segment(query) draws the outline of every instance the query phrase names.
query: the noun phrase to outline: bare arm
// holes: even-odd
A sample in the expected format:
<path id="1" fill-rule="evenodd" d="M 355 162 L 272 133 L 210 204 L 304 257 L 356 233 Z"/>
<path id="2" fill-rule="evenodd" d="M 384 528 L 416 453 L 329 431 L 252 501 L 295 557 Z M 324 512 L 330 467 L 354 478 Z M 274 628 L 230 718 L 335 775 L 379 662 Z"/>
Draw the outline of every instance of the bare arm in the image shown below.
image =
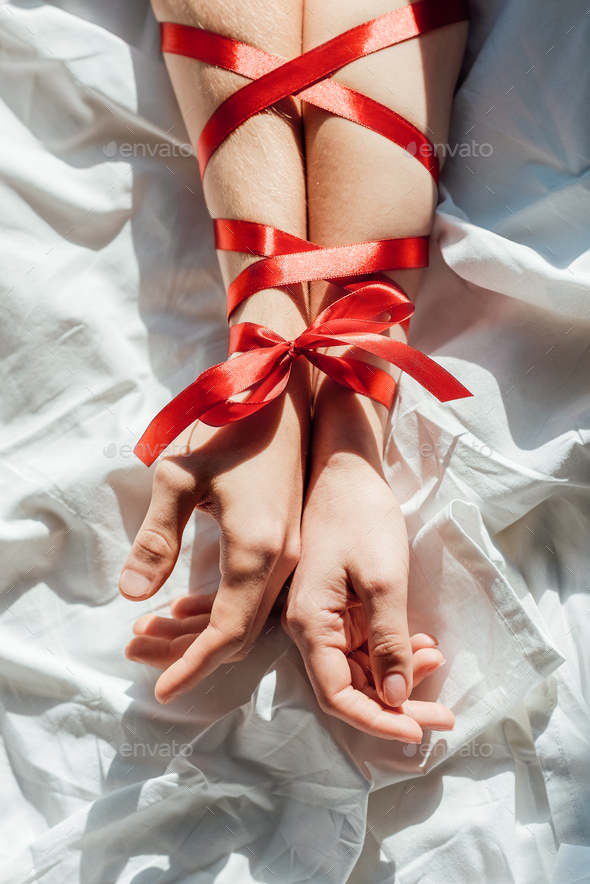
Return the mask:
<path id="1" fill-rule="evenodd" d="M 391 737 L 400 733 L 400 723 L 382 709 L 400 705 L 411 694 L 414 667 L 407 622 L 408 545 L 403 516 L 382 472 L 383 430 L 387 416 L 385 408 L 322 375 L 318 376 L 312 433 L 312 461 L 302 527 L 302 556 L 293 581 L 286 618 L 287 627 L 301 649 L 317 695 L 326 710 L 371 733 Z M 310 239 L 324 247 L 380 239 L 424 235 L 430 232 L 437 189 L 425 168 L 381 135 L 307 104 L 304 110 Z M 449 25 L 352 63 L 334 77 L 407 118 L 434 142 L 446 142 L 454 87 L 464 51 L 467 23 Z M 304 10 L 304 51 L 352 27 L 406 4 L 395 0 L 362 2 L 355 0 L 313 0 Z M 405 723 L 406 739 L 419 739 L 419 726 L 452 727 L 451 713 L 439 706 L 428 718 Z M 325 283 L 314 283 L 309 291 L 313 316 L 343 292 Z M 388 274 L 414 299 L 420 283 L 421 270 L 404 270 Z M 405 332 L 396 325 L 391 336 L 405 342 Z"/>
<path id="2" fill-rule="evenodd" d="M 127 655 L 165 670 L 158 682 L 155 695 L 164 702 L 197 683 L 222 662 L 240 659 L 250 650 L 281 588 L 299 559 L 301 511 L 310 415 L 309 373 L 304 360 L 298 360 L 285 393 L 259 413 L 217 430 L 200 423 L 180 437 L 192 449 L 191 457 L 166 457 L 156 468 L 151 505 L 124 566 L 120 586 L 127 598 L 147 598 L 156 593 L 170 576 L 179 553 L 183 530 L 195 506 L 208 510 L 221 527 L 221 583 L 215 599 L 190 598 L 178 607 L 183 619 L 148 617 L 137 622 Z M 305 238 L 307 226 L 304 169 L 301 140 L 301 123 L 296 104 L 292 101 L 246 122 L 221 145 L 209 163 L 204 180 L 205 200 L 214 217 L 258 221 Z M 262 0 L 153 0 L 157 19 L 200 27 L 244 41 L 275 54 L 290 57 L 301 52 L 302 10 L 279 0 L 271 4 Z M 204 125 L 219 104 L 247 82 L 242 76 L 184 57 L 168 54 L 165 60 L 194 148 Z M 275 289 L 258 292 L 232 313 L 231 324 L 246 320 L 270 326 L 285 338 L 295 338 L 307 325 L 306 291 L 300 284 L 290 293 Z M 226 286 L 254 258 L 241 253 L 218 253 Z"/>

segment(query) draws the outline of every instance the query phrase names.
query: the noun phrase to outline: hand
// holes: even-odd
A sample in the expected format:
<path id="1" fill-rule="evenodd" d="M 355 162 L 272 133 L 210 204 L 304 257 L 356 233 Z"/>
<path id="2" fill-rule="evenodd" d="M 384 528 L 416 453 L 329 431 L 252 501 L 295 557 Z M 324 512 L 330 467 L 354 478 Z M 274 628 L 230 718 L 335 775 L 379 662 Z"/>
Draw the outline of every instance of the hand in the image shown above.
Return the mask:
<path id="1" fill-rule="evenodd" d="M 340 665 L 345 658 L 350 672 L 345 676 L 352 683 L 353 694 L 359 693 L 369 700 L 358 716 L 341 715 L 327 704 L 323 704 L 324 711 L 337 715 L 362 730 L 377 736 L 408 742 L 420 742 L 420 725 L 434 730 L 451 728 L 454 720 L 452 714 L 439 704 L 419 702 L 409 700 L 395 710 L 384 706 L 375 689 L 374 676 L 366 642 L 344 658 L 338 649 Z M 149 663 L 165 670 L 180 658 L 186 645 L 191 645 L 208 626 L 216 593 L 208 595 L 190 595 L 179 598 L 171 606 L 172 618 L 164 618 L 149 614 L 139 618 L 134 625 L 135 636 L 154 638 Z M 437 640 L 428 634 L 415 634 L 411 639 L 413 682 L 414 688 L 444 664 L 443 656 L 436 648 Z M 366 727 L 368 723 L 386 708 L 380 727 Z M 326 682 L 329 694 L 331 689 L 329 673 Z M 351 705 L 354 700 L 352 696 L 348 699 Z"/>
<path id="2" fill-rule="evenodd" d="M 314 413 L 311 478 L 304 507 L 301 535 L 302 549 L 283 616 L 284 626 L 300 650 L 321 709 L 368 733 L 384 738 L 418 743 L 422 738 L 422 727 L 445 730 L 453 728 L 454 716 L 441 704 L 407 701 L 413 686 L 445 662 L 436 648 L 436 640 L 422 634 L 409 639 L 406 608 L 408 572 L 408 546 L 404 520 L 398 504 L 383 475 L 377 429 L 367 415 L 371 404 L 360 403 L 357 396 L 333 385 L 329 396 L 325 395 Z"/>
<path id="3" fill-rule="evenodd" d="M 128 657 L 165 669 L 156 685 L 156 699 L 165 703 L 194 686 L 224 662 L 243 659 L 252 646 L 280 590 L 298 562 L 300 546 L 300 522 L 309 427 L 309 393 L 307 368 L 295 366 L 286 393 L 261 411 L 245 419 L 218 429 L 199 423 L 176 440 L 178 445 L 189 444 L 189 455 L 163 457 L 156 467 L 151 504 L 122 571 L 119 588 L 124 596 L 133 600 L 150 598 L 163 586 L 176 564 L 185 527 L 195 506 L 211 513 L 220 526 L 220 587 L 204 619 L 196 614 L 200 629 L 171 634 L 168 618 L 150 618 L 151 628 L 139 629 L 125 651 Z"/>

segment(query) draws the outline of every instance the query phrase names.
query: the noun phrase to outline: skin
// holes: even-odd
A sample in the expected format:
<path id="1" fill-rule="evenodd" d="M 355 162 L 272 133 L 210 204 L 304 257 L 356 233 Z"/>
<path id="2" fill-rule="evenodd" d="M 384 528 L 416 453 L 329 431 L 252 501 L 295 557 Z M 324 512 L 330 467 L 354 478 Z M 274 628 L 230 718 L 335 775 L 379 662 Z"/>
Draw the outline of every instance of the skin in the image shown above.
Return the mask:
<path id="1" fill-rule="evenodd" d="M 310 479 L 302 520 L 302 553 L 291 587 L 284 618 L 288 631 L 299 646 L 318 699 L 325 710 L 372 734 L 390 737 L 402 723 L 390 721 L 388 734 L 374 724 L 380 711 L 404 701 L 412 692 L 414 662 L 407 621 L 408 545 L 403 515 L 381 469 L 386 415 L 384 407 L 346 389 L 323 375 L 316 379 Z M 304 112 L 310 239 L 325 247 L 378 239 L 429 234 L 437 195 L 433 179 L 419 163 L 404 156 L 402 149 L 376 133 L 306 104 Z M 358 60 L 337 73 L 333 78 L 383 104 L 407 118 L 436 144 L 447 141 L 452 98 L 465 46 L 468 23 L 458 23 Z M 307 51 L 352 27 L 406 4 L 395 0 L 348 1 L 316 0 L 304 8 L 303 51 Z M 343 663 L 347 645 L 344 640 L 352 613 L 346 602 L 352 589 L 360 604 L 355 616 L 361 617 L 376 688 L 372 706 L 360 697 Z M 310 286 L 311 313 L 315 315 L 343 294 L 337 287 L 321 282 Z M 408 270 L 388 273 L 414 301 L 423 271 Z M 452 727 L 452 713 L 432 708 L 432 727 Z M 307 607 L 312 587 L 319 611 L 312 617 Z M 369 360 L 397 378 L 399 373 L 378 359 Z M 389 336 L 406 342 L 404 331 L 397 325 Z"/>
<path id="2" fill-rule="evenodd" d="M 176 662 L 169 662 L 156 687 L 156 698 L 164 703 L 196 684 L 223 662 L 242 659 L 253 645 L 283 585 L 296 566 L 300 553 L 300 521 L 310 429 L 310 376 L 304 360 L 297 361 L 285 394 L 261 412 L 227 427 L 216 429 L 197 422 L 179 439 L 191 449 L 191 457 L 165 457 L 156 465 L 151 504 L 122 571 L 120 590 L 127 598 L 144 599 L 153 596 L 170 576 L 177 559 L 185 527 L 195 506 L 209 512 L 221 527 L 220 569 L 223 576 L 206 629 Z M 280 112 L 259 115 L 246 123 L 220 147 L 209 164 L 204 181 L 205 200 L 213 216 L 265 222 L 299 236 L 306 236 L 305 182 L 299 119 L 287 115 L 283 107 Z M 250 42 L 272 53 L 289 57 L 301 52 L 301 10 L 286 17 L 283 11 L 262 0 L 203 2 L 158 2 L 153 4 L 157 19 L 197 25 Z M 202 128 L 217 106 L 246 82 L 243 77 L 182 57 L 171 54 L 165 58 L 192 143 L 196 146 Z M 308 324 L 307 294 L 301 285 L 289 293 L 276 290 L 258 292 L 235 311 L 229 323 L 250 321 L 270 326 L 285 338 L 294 339 Z M 227 285 L 253 259 L 241 254 L 219 252 L 220 265 Z M 130 643 L 127 656 L 152 664 L 152 644 L 144 639 Z M 148 579 L 129 578 L 130 570 Z M 132 597 L 131 590 L 146 590 Z"/>
<path id="3" fill-rule="evenodd" d="M 408 547 L 403 515 L 381 469 L 385 409 L 323 377 L 311 377 L 301 358 L 283 397 L 254 416 L 226 428 L 212 429 L 200 424 L 186 431 L 191 458 L 163 457 L 156 469 L 151 506 L 125 565 L 150 579 L 150 586 L 140 598 L 148 598 L 160 589 L 174 568 L 184 528 L 195 506 L 209 510 L 221 526 L 221 585 L 214 597 L 183 597 L 172 606 L 172 618 L 141 617 L 126 655 L 164 670 L 156 686 L 156 698 L 165 703 L 201 681 L 221 663 L 243 658 L 252 646 L 284 582 L 295 569 L 282 623 L 299 648 L 321 708 L 362 730 L 384 738 L 420 742 L 423 728 L 450 729 L 455 719 L 441 704 L 408 702 L 412 687 L 445 662 L 432 637 L 408 636 L 407 615 Z M 204 179 L 205 199 L 214 216 L 265 222 L 325 246 L 429 233 L 436 193 L 430 176 L 397 147 L 374 133 L 306 105 L 303 111 L 306 171 L 302 159 L 301 129 L 289 104 L 278 112 L 260 114 L 238 129 L 213 156 Z M 446 141 L 452 94 L 462 56 L 467 26 L 461 22 L 349 65 L 335 78 L 403 114 L 436 142 Z M 158 19 L 198 25 L 290 58 L 355 25 L 384 13 L 404 3 L 316 0 L 308 7 L 264 0 L 152 1 Z M 169 56 L 165 59 L 194 144 L 214 108 L 246 81 L 236 75 L 184 58 Z M 285 337 L 294 338 L 323 307 L 343 294 L 337 287 L 318 282 L 291 295 L 273 289 L 251 297 L 232 320 L 270 324 Z M 225 280 L 228 284 L 250 259 L 242 255 L 219 253 Z M 420 270 L 391 273 L 413 299 L 419 286 Z M 304 486 L 307 452 L 311 452 L 307 490 Z M 123 577 L 121 592 L 131 599 Z M 398 326 L 393 335 L 405 340 Z"/>

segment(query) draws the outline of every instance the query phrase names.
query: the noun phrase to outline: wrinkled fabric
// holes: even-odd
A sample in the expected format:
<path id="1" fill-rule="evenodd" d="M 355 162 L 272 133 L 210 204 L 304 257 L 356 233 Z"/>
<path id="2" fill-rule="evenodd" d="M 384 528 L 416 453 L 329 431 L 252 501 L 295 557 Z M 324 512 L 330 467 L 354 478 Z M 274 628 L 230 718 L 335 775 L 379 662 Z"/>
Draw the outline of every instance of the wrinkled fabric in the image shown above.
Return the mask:
<path id="1" fill-rule="evenodd" d="M 544 5 L 542 17 L 531 0 L 476 3 L 454 112 L 425 281 L 417 301 L 410 341 L 474 390 L 474 399 L 441 405 L 406 375 L 402 377 L 385 455 L 386 475 L 404 508 L 411 544 L 409 611 L 412 629 L 436 633 L 448 663 L 415 692 L 450 705 L 458 719 L 453 733 L 427 733 L 420 748 L 370 738 L 320 712 L 299 655 L 273 616 L 245 662 L 223 666 L 169 708 L 153 700 L 154 671 L 123 658 L 136 616 L 166 609 L 177 595 L 216 589 L 219 531 L 204 514 L 193 517 L 175 574 L 153 600 L 131 604 L 116 591 L 120 568 L 148 506 L 152 473 L 132 458 L 131 449 L 152 416 L 203 370 L 226 356 L 225 299 L 199 176 L 158 48 L 158 31 L 147 1 L 12 3 L 0 9 L 0 163 L 3 308 L 0 460 L 1 700 L 2 704 L 0 882 L 56 884 L 225 884 L 274 881 L 364 884 L 511 884 L 585 882 L 590 876 L 589 465 L 590 199 L 588 195 L 588 21 L 582 3 Z"/>

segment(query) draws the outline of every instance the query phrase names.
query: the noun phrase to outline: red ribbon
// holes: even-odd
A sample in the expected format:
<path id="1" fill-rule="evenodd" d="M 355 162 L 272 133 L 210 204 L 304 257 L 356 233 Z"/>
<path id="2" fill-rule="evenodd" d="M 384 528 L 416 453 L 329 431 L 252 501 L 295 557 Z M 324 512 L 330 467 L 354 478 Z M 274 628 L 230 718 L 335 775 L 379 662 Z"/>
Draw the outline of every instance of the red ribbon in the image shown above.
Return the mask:
<path id="1" fill-rule="evenodd" d="M 251 222 L 226 219 L 214 219 L 215 247 L 220 250 L 247 252 L 265 257 L 244 269 L 230 285 L 228 291 L 228 318 L 240 303 L 253 294 L 264 289 L 285 287 L 305 281 L 330 279 L 335 284 L 348 289 L 350 283 L 377 278 L 381 281 L 380 270 L 424 268 L 428 266 L 428 237 L 411 237 L 364 242 L 330 248 L 322 248 L 313 243 L 272 227 Z"/>
<path id="2" fill-rule="evenodd" d="M 380 273 L 384 270 L 425 267 L 428 262 L 428 237 L 408 237 L 325 248 L 268 226 L 245 221 L 218 219 L 214 222 L 217 249 L 256 253 L 262 259 L 247 267 L 228 288 L 228 317 L 241 302 L 261 289 L 285 287 L 304 281 L 328 278 L 351 293 L 325 310 L 295 341 L 289 342 L 265 327 L 245 322 L 230 329 L 230 354 L 241 350 L 241 355 L 208 369 L 154 418 L 134 450 L 137 456 L 149 466 L 181 431 L 197 419 L 218 427 L 254 413 L 281 394 L 287 385 L 293 360 L 302 356 L 338 382 L 390 408 L 396 384 L 386 372 L 353 358 L 330 356 L 318 351 L 337 345 L 355 346 L 400 367 L 443 402 L 472 394 L 434 361 L 409 346 L 380 335 L 397 322 L 405 326 L 414 308 L 402 289 Z M 197 149 L 202 177 L 213 153 L 228 135 L 250 118 L 291 95 L 375 131 L 410 152 L 438 182 L 438 160 L 430 140 L 403 117 L 358 92 L 329 79 L 331 74 L 357 59 L 442 26 L 469 18 L 467 0 L 420 0 L 350 30 L 289 62 L 240 42 L 201 29 L 170 22 L 161 23 L 162 51 L 191 57 L 244 75 L 254 81 L 231 96 L 212 114 L 201 135 Z M 234 402 L 231 397 L 250 390 L 246 402 Z M 372 318 L 386 312 L 391 321 L 378 323 Z"/>
<path id="3" fill-rule="evenodd" d="M 408 40 L 427 32 L 469 18 L 468 0 L 419 0 L 347 31 L 290 61 L 276 57 L 243 43 L 193 27 L 165 22 L 161 24 L 162 51 L 193 57 L 249 77 L 255 80 L 231 96 L 216 109 L 201 133 L 197 150 L 202 176 L 211 156 L 227 136 L 248 119 L 285 98 L 293 96 L 368 127 L 388 137 L 391 127 L 394 142 L 405 145 L 409 142 L 397 138 L 405 132 L 418 144 L 430 144 L 423 134 L 402 117 L 360 93 L 327 79 L 331 74 L 360 58 Z M 434 175 L 438 179 L 438 162 L 434 154 L 429 160 Z M 421 155 L 416 157 L 421 163 L 425 160 Z"/>
<path id="4" fill-rule="evenodd" d="M 135 448 L 135 453 L 148 467 L 185 428 L 198 419 L 211 426 L 223 426 L 255 413 L 281 394 L 288 383 L 293 360 L 303 357 L 337 382 L 390 408 L 396 386 L 390 375 L 378 368 L 351 357 L 330 355 L 318 351 L 341 344 L 359 348 L 398 366 L 443 402 L 472 395 L 453 376 L 431 359 L 408 345 L 382 336 L 381 332 L 409 318 L 415 308 L 398 285 L 388 280 L 368 283 L 354 283 L 346 287 L 353 292 L 333 303 L 294 341 L 287 341 L 270 329 L 248 322 L 230 328 L 230 352 L 241 352 L 234 358 L 209 368 L 162 410 L 150 424 Z M 231 401 L 233 397 L 246 391 L 252 392 L 245 402 Z M 373 321 L 373 317 L 389 313 L 389 321 Z"/>

